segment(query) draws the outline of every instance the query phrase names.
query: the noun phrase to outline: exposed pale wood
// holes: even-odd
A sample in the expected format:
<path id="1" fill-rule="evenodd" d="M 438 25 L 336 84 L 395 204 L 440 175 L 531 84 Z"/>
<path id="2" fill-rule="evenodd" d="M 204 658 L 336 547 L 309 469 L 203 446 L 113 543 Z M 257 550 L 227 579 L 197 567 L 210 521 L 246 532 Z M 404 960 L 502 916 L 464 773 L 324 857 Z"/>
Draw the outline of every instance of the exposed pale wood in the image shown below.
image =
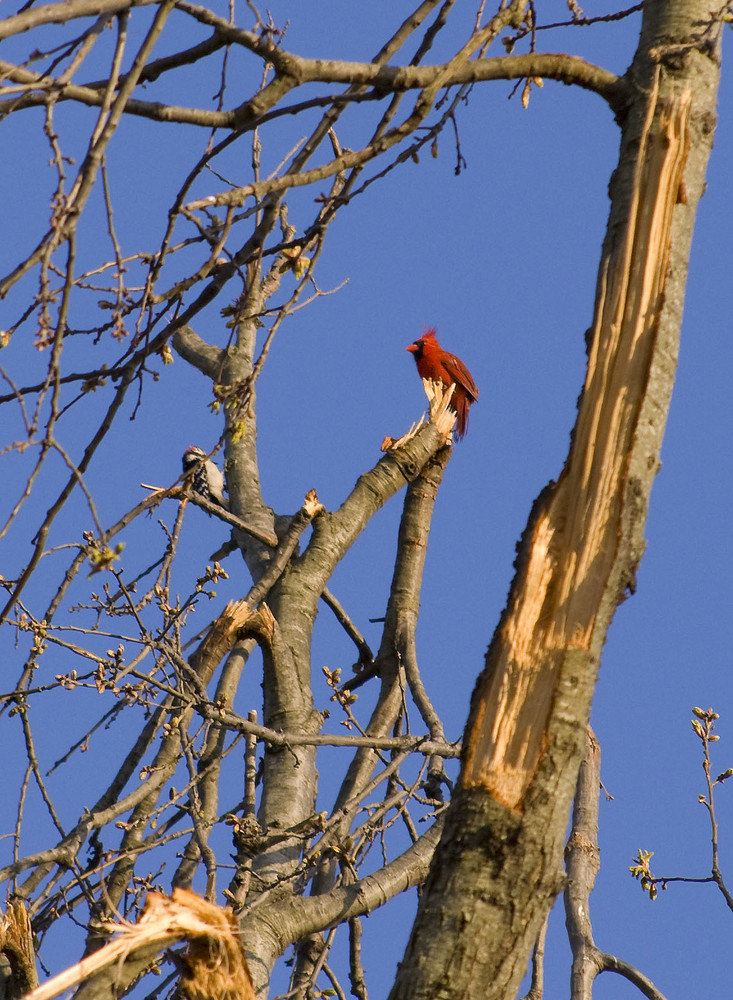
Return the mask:
<path id="1" fill-rule="evenodd" d="M 24 901 L 11 899 L 8 903 L 4 916 L 0 922 L 0 953 L 10 966 L 10 978 L 4 981 L 4 1000 L 16 1000 L 35 987 L 38 983 L 33 932 Z"/>
<path id="2" fill-rule="evenodd" d="M 155 892 L 148 895 L 144 911 L 137 924 L 111 925 L 110 929 L 119 932 L 119 937 L 29 993 L 24 1000 L 49 1000 L 103 972 L 121 970 L 124 964 L 142 950 L 159 951 L 178 941 L 189 941 L 189 948 L 181 960 L 182 969 L 181 982 L 183 994 L 196 1000 L 254 1000 L 255 995 L 245 955 L 233 913 L 209 903 L 189 890 L 175 889 L 171 898 Z"/>
<path id="3" fill-rule="evenodd" d="M 689 91 L 685 91 L 658 110 L 656 94 L 650 103 L 637 163 L 632 205 L 625 238 L 602 264 L 589 363 L 571 455 L 556 486 L 547 492 L 545 502 L 540 504 L 526 547 L 530 560 L 503 625 L 500 650 L 491 673 L 477 697 L 462 777 L 464 787 L 484 787 L 506 806 L 519 809 L 542 755 L 560 660 L 568 649 L 589 650 L 597 618 L 612 572 L 618 572 L 617 552 L 625 506 L 634 500 L 628 496 L 627 465 L 645 392 L 669 266 L 672 213 L 680 195 L 688 149 Z M 626 568 L 627 584 L 632 582 L 636 563 Z"/>
<path id="4" fill-rule="evenodd" d="M 229 602 L 220 615 L 213 623 L 209 631 L 191 660 L 200 676 L 208 681 L 219 663 L 231 650 L 252 615 L 252 608 L 246 600 Z"/>

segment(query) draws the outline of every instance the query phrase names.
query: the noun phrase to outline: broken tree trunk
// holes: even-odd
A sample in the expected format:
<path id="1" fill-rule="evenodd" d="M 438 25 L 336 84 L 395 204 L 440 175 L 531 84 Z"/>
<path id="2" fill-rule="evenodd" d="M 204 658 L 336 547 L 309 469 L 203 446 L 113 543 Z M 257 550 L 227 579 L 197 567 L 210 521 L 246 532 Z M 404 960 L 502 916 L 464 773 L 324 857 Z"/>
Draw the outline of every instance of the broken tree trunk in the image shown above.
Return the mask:
<path id="1" fill-rule="evenodd" d="M 615 609 L 634 585 L 650 492 L 656 472 L 674 376 L 691 234 L 712 140 L 719 67 L 717 44 L 720 29 L 701 0 L 645 3 L 639 50 L 627 75 L 632 97 L 622 124 L 620 159 L 611 188 L 612 208 L 600 266 L 586 377 L 569 454 L 560 477 L 537 498 L 519 549 L 515 580 L 475 690 L 465 736 L 461 777 L 390 1000 L 434 1000 L 454 997 L 505 1000 L 514 998 L 543 919 L 562 884 L 562 849 L 583 746 L 601 649 Z"/>

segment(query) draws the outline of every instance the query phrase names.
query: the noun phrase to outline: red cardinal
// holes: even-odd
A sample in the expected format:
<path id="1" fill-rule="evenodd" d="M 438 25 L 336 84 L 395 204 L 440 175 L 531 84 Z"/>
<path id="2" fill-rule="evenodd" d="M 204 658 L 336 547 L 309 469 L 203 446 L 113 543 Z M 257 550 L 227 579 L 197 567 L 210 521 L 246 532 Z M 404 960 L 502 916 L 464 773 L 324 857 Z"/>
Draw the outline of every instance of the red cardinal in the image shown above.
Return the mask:
<path id="1" fill-rule="evenodd" d="M 467 431 L 470 406 L 478 400 L 479 392 L 471 375 L 464 363 L 456 356 L 445 351 L 436 340 L 436 329 L 427 327 L 419 339 L 405 349 L 414 354 L 418 373 L 421 378 L 442 382 L 448 387 L 455 382 L 455 388 L 451 401 L 451 406 L 457 414 L 456 437 L 460 440 Z"/>

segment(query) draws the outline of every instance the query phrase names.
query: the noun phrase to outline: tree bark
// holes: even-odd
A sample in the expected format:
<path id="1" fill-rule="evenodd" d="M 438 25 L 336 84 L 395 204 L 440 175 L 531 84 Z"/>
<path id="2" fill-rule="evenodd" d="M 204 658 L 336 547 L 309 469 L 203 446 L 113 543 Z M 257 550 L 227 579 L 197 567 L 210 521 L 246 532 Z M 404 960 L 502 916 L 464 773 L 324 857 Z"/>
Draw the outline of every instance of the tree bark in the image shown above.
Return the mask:
<path id="1" fill-rule="evenodd" d="M 650 0 L 645 4 L 639 46 L 626 78 L 632 95 L 621 118 L 621 149 L 611 186 L 611 210 L 599 268 L 594 321 L 589 337 L 588 368 L 568 457 L 559 478 L 537 498 L 518 551 L 515 580 L 474 692 L 465 734 L 461 776 L 390 1000 L 455 997 L 506 1000 L 515 996 L 540 926 L 562 884 L 562 852 L 601 650 L 616 607 L 634 587 L 635 572 L 644 549 L 643 530 L 673 385 L 692 230 L 713 137 L 719 69 L 719 27 L 704 0 Z"/>

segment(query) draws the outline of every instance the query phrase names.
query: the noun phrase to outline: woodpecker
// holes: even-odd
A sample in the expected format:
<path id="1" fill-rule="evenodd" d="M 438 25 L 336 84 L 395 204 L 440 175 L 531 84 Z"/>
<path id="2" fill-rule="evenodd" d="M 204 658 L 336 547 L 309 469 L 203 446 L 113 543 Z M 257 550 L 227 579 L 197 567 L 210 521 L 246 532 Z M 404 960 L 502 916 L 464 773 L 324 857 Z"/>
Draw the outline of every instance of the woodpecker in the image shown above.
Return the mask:
<path id="1" fill-rule="evenodd" d="M 184 475 L 193 473 L 192 490 L 204 498 L 213 502 L 228 510 L 229 506 L 228 501 L 223 495 L 224 487 L 224 478 L 222 472 L 212 460 L 206 458 L 206 452 L 195 446 L 188 447 L 182 457 L 182 462 Z"/>

